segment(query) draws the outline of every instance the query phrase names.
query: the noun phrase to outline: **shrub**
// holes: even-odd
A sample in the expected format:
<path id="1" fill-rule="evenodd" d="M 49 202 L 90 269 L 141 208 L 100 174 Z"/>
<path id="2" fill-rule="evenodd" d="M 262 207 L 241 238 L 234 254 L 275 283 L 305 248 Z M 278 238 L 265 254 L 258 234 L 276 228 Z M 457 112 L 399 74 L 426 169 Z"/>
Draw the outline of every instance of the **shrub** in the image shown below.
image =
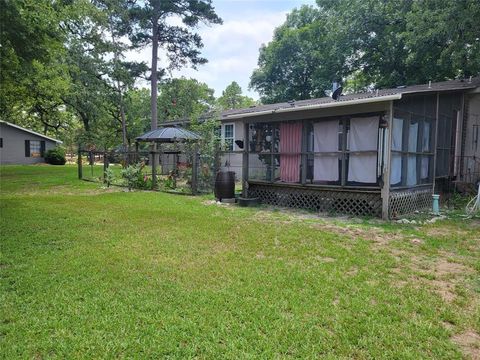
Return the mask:
<path id="1" fill-rule="evenodd" d="M 122 177 L 124 178 L 129 189 L 130 190 L 134 188 L 143 189 L 150 189 L 152 185 L 152 179 L 141 172 L 144 167 L 144 163 L 134 165 L 130 165 L 123 169 L 122 170 Z"/>
<path id="2" fill-rule="evenodd" d="M 65 151 L 61 148 L 57 147 L 46 151 L 46 152 L 44 157 L 46 162 L 49 164 L 56 165 L 64 165 L 66 162 Z"/>
<path id="3" fill-rule="evenodd" d="M 107 186 L 108 188 L 112 184 L 115 179 L 115 174 L 111 167 L 108 167 L 106 170 L 104 175 L 105 177 L 104 179 Z"/>

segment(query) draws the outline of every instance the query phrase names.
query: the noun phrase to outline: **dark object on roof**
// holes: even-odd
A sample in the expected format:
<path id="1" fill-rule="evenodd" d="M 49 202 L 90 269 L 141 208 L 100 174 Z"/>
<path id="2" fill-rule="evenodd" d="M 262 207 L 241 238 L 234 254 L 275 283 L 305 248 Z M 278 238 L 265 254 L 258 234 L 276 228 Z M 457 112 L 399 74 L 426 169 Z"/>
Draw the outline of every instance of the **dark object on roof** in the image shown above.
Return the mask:
<path id="1" fill-rule="evenodd" d="M 305 110 L 312 108 L 323 106 L 327 107 L 345 105 L 359 101 L 381 101 L 389 96 L 392 97 L 396 95 L 400 97 L 407 94 L 428 93 L 447 91 L 463 90 L 474 89 L 480 86 L 480 77 L 475 77 L 470 79 L 462 79 L 439 82 L 432 82 L 428 84 L 414 85 L 388 89 L 381 89 L 370 92 L 347 94 L 342 95 L 336 100 L 329 97 L 295 101 L 294 106 L 289 102 L 272 104 L 259 105 L 253 108 L 235 109 L 225 111 L 221 113 L 221 119 L 226 120 L 230 118 L 245 117 L 251 116 L 260 113 L 274 113 L 277 111 L 282 111 L 289 109 L 288 111 Z"/>
<path id="2" fill-rule="evenodd" d="M 337 101 L 342 93 L 343 87 L 337 82 L 333 82 L 332 93 L 331 98 Z"/>
<path id="3" fill-rule="evenodd" d="M 136 141 L 141 141 L 156 142 L 167 143 L 180 142 L 188 140 L 199 140 L 201 137 L 197 134 L 193 132 L 183 128 L 172 126 L 167 126 L 165 127 L 161 127 L 155 130 L 150 131 L 136 138 Z"/>

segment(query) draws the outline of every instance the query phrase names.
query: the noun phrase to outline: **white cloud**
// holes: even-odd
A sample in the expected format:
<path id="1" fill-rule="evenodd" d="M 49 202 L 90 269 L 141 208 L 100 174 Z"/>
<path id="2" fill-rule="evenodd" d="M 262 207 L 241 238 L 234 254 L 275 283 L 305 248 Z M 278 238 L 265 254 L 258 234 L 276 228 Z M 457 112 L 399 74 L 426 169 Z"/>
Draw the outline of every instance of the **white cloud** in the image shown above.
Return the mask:
<path id="1" fill-rule="evenodd" d="M 274 29 L 284 22 L 287 12 L 281 11 L 262 14 L 251 11 L 247 13 L 229 14 L 229 18 L 224 20 L 223 25 L 217 25 L 209 27 L 205 26 L 199 27 L 198 32 L 205 43 L 201 54 L 210 61 L 205 65 L 200 66 L 197 71 L 190 68 L 184 68 L 171 74 L 176 77 L 183 76 L 196 78 L 200 81 L 205 82 L 214 89 L 218 97 L 224 88 L 233 81 L 237 81 L 247 95 L 257 98 L 258 94 L 247 90 L 251 73 L 257 64 L 258 52 L 261 44 L 269 42 L 272 38 Z M 151 47 L 139 51 L 129 52 L 125 55 L 129 60 L 144 61 L 151 65 Z M 166 66 L 166 58 L 160 53 L 160 64 Z"/>

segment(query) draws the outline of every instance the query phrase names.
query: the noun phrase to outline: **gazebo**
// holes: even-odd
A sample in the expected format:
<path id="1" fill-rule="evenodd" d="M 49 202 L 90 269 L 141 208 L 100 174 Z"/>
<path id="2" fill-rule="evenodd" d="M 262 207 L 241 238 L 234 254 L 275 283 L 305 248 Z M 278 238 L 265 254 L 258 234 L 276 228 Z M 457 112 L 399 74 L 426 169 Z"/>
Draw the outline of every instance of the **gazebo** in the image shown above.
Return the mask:
<path id="1" fill-rule="evenodd" d="M 182 128 L 174 126 L 165 126 L 160 128 L 150 131 L 136 138 L 136 142 L 166 143 L 172 143 L 188 141 L 196 141 L 202 138 L 199 135 L 189 130 Z"/>
<path id="2" fill-rule="evenodd" d="M 182 151 L 179 150 L 178 145 L 189 141 L 196 142 L 201 139 L 201 136 L 187 129 L 175 126 L 163 126 L 157 129 L 149 131 L 136 138 L 136 151 L 138 154 L 139 142 L 147 142 L 151 144 L 151 149 L 150 153 L 151 157 L 152 175 L 152 186 L 155 187 L 157 182 L 157 166 L 160 160 L 162 160 L 162 156 L 168 156 L 173 155 L 174 160 L 172 172 L 173 176 L 173 180 L 176 184 L 176 175 L 178 172 L 178 163 Z M 191 181 L 191 188 L 194 195 L 197 191 L 198 169 L 198 146 L 195 144 L 193 153 L 191 166 L 192 170 Z M 164 149 L 163 144 L 173 144 L 173 149 Z"/>

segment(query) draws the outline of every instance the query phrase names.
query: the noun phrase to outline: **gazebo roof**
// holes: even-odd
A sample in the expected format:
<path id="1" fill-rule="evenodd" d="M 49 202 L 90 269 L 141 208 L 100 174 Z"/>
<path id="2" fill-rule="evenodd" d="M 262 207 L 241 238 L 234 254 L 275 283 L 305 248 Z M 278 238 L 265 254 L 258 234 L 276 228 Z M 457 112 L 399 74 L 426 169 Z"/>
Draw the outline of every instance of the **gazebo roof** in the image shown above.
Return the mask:
<path id="1" fill-rule="evenodd" d="M 136 138 L 137 141 L 156 142 L 171 143 L 179 141 L 179 142 L 187 140 L 199 140 L 201 137 L 197 134 L 193 132 L 183 128 L 172 126 L 167 126 L 165 127 L 161 127 L 155 130 L 152 130 Z"/>

